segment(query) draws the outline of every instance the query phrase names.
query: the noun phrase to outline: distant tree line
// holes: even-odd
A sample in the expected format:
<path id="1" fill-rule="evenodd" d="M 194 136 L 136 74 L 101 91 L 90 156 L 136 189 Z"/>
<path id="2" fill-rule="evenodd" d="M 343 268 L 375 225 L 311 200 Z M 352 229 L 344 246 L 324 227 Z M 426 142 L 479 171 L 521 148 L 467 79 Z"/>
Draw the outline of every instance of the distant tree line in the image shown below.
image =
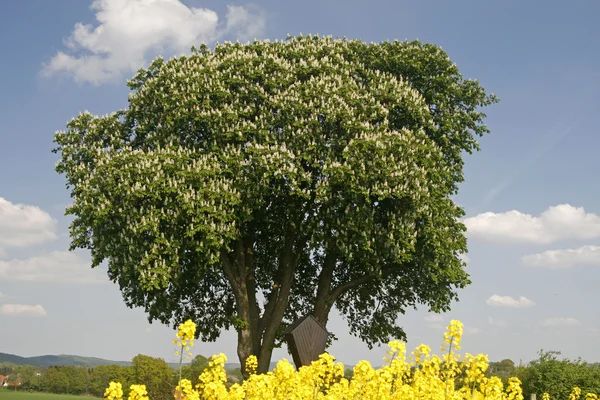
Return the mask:
<path id="1" fill-rule="evenodd" d="M 46 392 L 60 394 L 87 395 L 101 397 L 111 381 L 117 381 L 122 383 L 125 389 L 132 384 L 145 384 L 150 398 L 158 400 L 172 400 L 175 387 L 179 377 L 179 369 L 170 367 L 163 359 L 142 355 L 137 355 L 130 366 L 109 365 L 92 367 L 78 366 L 62 366 L 40 367 L 7 363 L 0 363 L 0 375 L 8 376 L 7 384 L 12 389 L 20 391 L 27 391 Z M 190 379 L 195 386 L 199 376 L 208 364 L 208 358 L 198 354 L 191 363 L 182 366 L 181 377 Z"/>

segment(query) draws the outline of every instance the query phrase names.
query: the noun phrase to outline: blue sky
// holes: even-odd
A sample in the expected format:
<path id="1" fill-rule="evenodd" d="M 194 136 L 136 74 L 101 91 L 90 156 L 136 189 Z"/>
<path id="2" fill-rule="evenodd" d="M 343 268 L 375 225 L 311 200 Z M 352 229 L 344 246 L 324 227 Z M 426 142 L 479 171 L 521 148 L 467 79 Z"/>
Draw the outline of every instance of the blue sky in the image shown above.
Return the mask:
<path id="1" fill-rule="evenodd" d="M 461 292 L 460 300 L 447 315 L 435 316 L 420 310 L 400 317 L 412 348 L 422 342 L 437 347 L 442 337 L 441 327 L 454 317 L 465 322 L 464 351 L 489 354 L 491 359 L 532 360 L 539 349 L 562 351 L 565 356 L 600 361 L 600 317 L 598 313 L 600 270 L 600 191 L 596 176 L 600 168 L 600 138 L 595 117 L 600 110 L 600 25 L 600 4 L 595 0 L 529 2 L 513 1 L 376 1 L 306 0 L 301 2 L 259 1 L 254 3 L 189 0 L 100 0 L 93 9 L 91 0 L 27 1 L 0 2 L 0 48 L 1 52 L 0 129 L 0 351 L 27 356 L 46 354 L 73 354 L 127 360 L 139 353 L 174 360 L 171 328 L 148 323 L 142 309 L 127 309 L 116 286 L 108 282 L 102 270 L 90 270 L 86 253 L 68 253 L 68 221 L 62 214 L 70 200 L 62 177 L 53 171 L 57 156 L 51 153 L 53 134 L 81 111 L 104 114 L 127 106 L 126 79 L 158 53 L 169 56 L 187 51 L 191 45 L 206 41 L 261 38 L 282 39 L 288 34 L 315 33 L 373 41 L 415 39 L 442 45 L 466 77 L 478 79 L 487 90 L 499 96 L 502 102 L 489 108 L 487 123 L 493 133 L 481 140 L 482 151 L 466 158 L 466 179 L 456 200 L 466 209 L 469 243 L 468 268 L 474 283 Z M 336 315 L 327 327 L 339 337 L 330 352 L 349 365 L 363 358 L 379 364 L 385 349 L 370 350 L 357 339 L 347 335 L 344 321 Z M 223 351 L 235 362 L 235 333 L 227 332 L 215 343 L 202 344 L 194 349 L 205 355 Z M 128 17 L 118 4 L 136 8 Z M 275 353 L 275 360 L 287 355 L 284 350 Z M 101 51 L 100 57 L 88 57 L 93 52 Z"/>

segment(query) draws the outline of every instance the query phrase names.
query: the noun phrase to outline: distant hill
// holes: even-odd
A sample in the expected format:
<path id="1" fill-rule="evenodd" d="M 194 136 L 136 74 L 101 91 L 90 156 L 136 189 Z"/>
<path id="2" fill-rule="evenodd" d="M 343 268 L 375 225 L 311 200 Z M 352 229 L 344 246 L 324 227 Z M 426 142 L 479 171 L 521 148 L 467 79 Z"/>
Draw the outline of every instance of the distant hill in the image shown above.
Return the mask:
<path id="1" fill-rule="evenodd" d="M 47 355 L 31 357 L 23 357 L 16 355 L 4 353 L 0 353 L 0 363 L 5 362 L 20 365 L 30 365 L 39 367 L 60 366 L 78 366 L 93 367 L 105 365 L 131 366 L 131 362 L 127 361 L 117 361 L 109 360 L 93 357 L 85 357 L 73 355 Z M 240 369 L 240 363 L 225 363 L 225 370 Z M 180 364 L 171 362 L 167 364 L 171 367 L 177 368 Z M 270 367 L 272 371 L 278 362 L 271 362 Z M 183 365 L 188 364 L 184 362 Z"/>
<path id="2" fill-rule="evenodd" d="M 112 365 L 127 366 L 132 364 L 129 362 L 108 360 L 94 357 L 84 357 L 72 355 L 47 355 L 31 357 L 23 357 L 11 354 L 4 353 L 0 353 L 0 362 L 6 362 L 21 365 L 29 365 L 41 367 L 58 366 L 80 366 L 93 367 L 103 365 Z"/>

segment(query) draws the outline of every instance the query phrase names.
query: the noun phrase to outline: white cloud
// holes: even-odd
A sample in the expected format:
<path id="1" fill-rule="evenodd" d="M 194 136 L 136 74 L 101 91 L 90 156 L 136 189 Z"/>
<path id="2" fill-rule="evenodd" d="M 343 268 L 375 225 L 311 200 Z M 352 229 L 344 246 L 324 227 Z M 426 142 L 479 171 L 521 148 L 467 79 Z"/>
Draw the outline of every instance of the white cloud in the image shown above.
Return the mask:
<path id="1" fill-rule="evenodd" d="M 541 253 L 527 255 L 522 257 L 521 261 L 526 265 L 538 267 L 544 267 L 554 269 L 571 268 L 577 265 L 587 265 L 600 266 L 600 246 L 587 245 L 576 249 L 568 249 L 548 250 Z"/>
<path id="2" fill-rule="evenodd" d="M 0 316 L 18 316 L 41 317 L 48 315 L 46 311 L 40 304 L 35 305 L 15 304 L 4 304 L 0 306 Z"/>
<path id="3" fill-rule="evenodd" d="M 266 26 L 266 18 L 264 13 L 259 10 L 251 10 L 243 6 L 234 6 L 228 5 L 226 17 L 227 21 L 225 32 L 241 40 L 252 40 L 261 36 L 264 34 Z"/>
<path id="4" fill-rule="evenodd" d="M 547 244 L 568 239 L 592 239 L 600 237 L 600 216 L 593 213 L 586 213 L 583 207 L 575 207 L 568 204 L 562 204 L 549 208 L 538 216 L 522 213 L 516 210 L 500 213 L 488 212 L 464 219 L 469 237 L 498 243 L 521 242 L 540 244 Z"/>
<path id="5" fill-rule="evenodd" d="M 581 325 L 580 321 L 574 318 L 552 317 L 554 318 L 547 318 L 541 322 L 541 326 L 549 328 L 556 327 L 575 327 Z"/>
<path id="6" fill-rule="evenodd" d="M 59 51 L 42 69 L 43 76 L 51 76 L 58 72 L 67 72 L 78 82 L 89 82 L 96 85 L 120 78 L 125 73 L 131 74 L 148 63 L 147 57 L 152 57 L 162 52 L 172 54 L 190 51 L 191 45 L 198 45 L 204 42 L 211 42 L 228 36 L 243 41 L 252 40 L 263 35 L 266 21 L 264 13 L 241 6 L 228 6 L 224 24 L 219 24 L 219 17 L 215 11 L 204 8 L 188 7 L 179 0 L 95 0 L 92 5 L 97 21 L 96 25 L 77 23 L 69 37 L 64 41 L 68 51 Z"/>
<path id="7" fill-rule="evenodd" d="M 63 252 L 55 251 L 44 255 L 32 257 L 22 260 L 15 259 L 6 261 L 0 260 L 0 280 L 26 281 L 63 283 L 78 284 L 90 284 L 108 282 L 105 271 L 99 268 L 94 269 L 90 268 L 91 262 L 72 252 Z"/>
<path id="8" fill-rule="evenodd" d="M 1 247 L 23 247 L 35 245 L 57 239 L 56 230 L 57 221 L 51 217 L 48 213 L 33 205 L 14 204 L 5 199 L 0 196 L 0 258 L 5 254 Z"/>
<path id="9" fill-rule="evenodd" d="M 506 323 L 503 321 L 495 320 L 491 317 L 488 317 L 488 323 L 490 326 L 497 327 L 501 328 L 506 327 Z"/>
<path id="10" fill-rule="evenodd" d="M 495 294 L 490 297 L 486 302 L 487 305 L 495 307 L 516 308 L 526 308 L 534 306 L 536 304 L 528 298 L 522 296 L 517 299 L 510 296 L 500 296 Z"/>

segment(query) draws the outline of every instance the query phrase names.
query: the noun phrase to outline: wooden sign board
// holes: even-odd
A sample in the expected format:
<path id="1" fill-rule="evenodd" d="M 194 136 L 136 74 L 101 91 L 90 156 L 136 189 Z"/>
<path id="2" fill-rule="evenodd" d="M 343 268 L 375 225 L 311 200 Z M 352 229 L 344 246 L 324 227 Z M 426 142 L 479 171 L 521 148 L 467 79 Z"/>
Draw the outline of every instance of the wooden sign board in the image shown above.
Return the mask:
<path id="1" fill-rule="evenodd" d="M 330 334 L 312 315 L 308 315 L 291 324 L 284 333 L 284 340 L 287 342 L 289 351 L 297 368 L 309 365 L 314 361 L 318 360 L 319 356 L 324 352 L 328 338 Z"/>

